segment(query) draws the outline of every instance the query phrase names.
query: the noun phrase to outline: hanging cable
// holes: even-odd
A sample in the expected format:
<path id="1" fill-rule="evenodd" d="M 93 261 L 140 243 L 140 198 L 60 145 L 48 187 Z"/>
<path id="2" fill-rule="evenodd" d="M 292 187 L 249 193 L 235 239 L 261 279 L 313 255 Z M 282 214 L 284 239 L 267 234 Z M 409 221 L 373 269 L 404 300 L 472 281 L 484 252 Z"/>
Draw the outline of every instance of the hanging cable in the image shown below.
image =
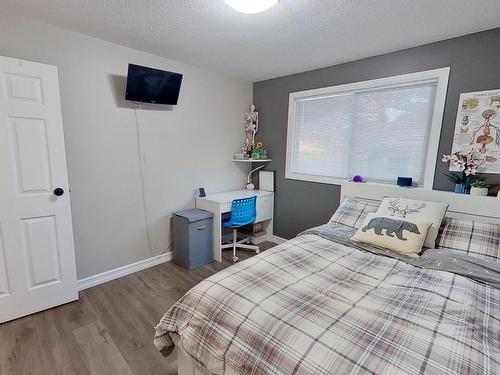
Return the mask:
<path id="1" fill-rule="evenodd" d="M 161 255 L 163 255 L 167 253 L 173 244 L 173 240 L 170 240 L 170 241 L 167 246 L 162 252 Z"/>
<path id="2" fill-rule="evenodd" d="M 142 103 L 141 103 L 138 110 L 136 108 L 134 111 L 135 115 L 136 129 L 136 134 L 137 148 L 139 163 L 139 168 L 142 192 L 142 202 L 143 204 L 146 232 L 147 241 L 150 254 L 153 256 L 153 246 L 152 241 L 150 220 L 149 209 L 149 199 L 147 191 L 147 170 L 146 155 L 144 151 L 143 142 L 141 134 L 141 129 L 138 114 L 139 113 L 142 120 Z"/>

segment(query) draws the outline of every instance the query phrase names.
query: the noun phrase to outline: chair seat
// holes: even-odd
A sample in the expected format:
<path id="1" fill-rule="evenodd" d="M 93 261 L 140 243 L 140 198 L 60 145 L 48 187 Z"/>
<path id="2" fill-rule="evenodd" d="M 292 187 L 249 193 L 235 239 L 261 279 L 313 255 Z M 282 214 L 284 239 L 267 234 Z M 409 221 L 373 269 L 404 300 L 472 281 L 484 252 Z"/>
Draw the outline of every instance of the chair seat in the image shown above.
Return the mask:
<path id="1" fill-rule="evenodd" d="M 233 222 L 230 220 L 229 220 L 222 223 L 224 227 L 231 228 L 238 228 L 245 225 L 250 224 L 254 222 L 254 220 L 242 223 L 237 223 Z"/>

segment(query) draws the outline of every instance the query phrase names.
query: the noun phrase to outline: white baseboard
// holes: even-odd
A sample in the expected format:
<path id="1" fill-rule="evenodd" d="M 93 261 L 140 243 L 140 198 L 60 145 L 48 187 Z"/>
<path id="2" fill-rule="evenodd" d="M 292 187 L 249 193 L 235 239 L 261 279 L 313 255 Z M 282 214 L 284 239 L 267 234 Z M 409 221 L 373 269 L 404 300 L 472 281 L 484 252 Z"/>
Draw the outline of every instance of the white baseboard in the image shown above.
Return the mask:
<path id="1" fill-rule="evenodd" d="M 167 253 L 149 258 L 127 265 L 95 275 L 81 279 L 77 281 L 78 290 L 81 291 L 113 280 L 157 265 L 169 261 L 173 259 L 173 252 L 167 252 Z M 278 244 L 282 243 L 288 240 L 272 234 L 271 241 Z M 257 243 L 267 241 L 267 237 L 259 237 Z"/>
<path id="2" fill-rule="evenodd" d="M 149 258 L 127 265 L 95 275 L 78 280 L 77 285 L 79 291 L 93 287 L 107 282 L 151 267 L 169 261 L 173 259 L 173 254 L 170 250 L 170 252 Z"/>
<path id="3" fill-rule="evenodd" d="M 286 242 L 287 240 L 281 237 L 274 235 L 272 237 L 272 242 L 277 243 L 275 244 L 280 244 Z"/>

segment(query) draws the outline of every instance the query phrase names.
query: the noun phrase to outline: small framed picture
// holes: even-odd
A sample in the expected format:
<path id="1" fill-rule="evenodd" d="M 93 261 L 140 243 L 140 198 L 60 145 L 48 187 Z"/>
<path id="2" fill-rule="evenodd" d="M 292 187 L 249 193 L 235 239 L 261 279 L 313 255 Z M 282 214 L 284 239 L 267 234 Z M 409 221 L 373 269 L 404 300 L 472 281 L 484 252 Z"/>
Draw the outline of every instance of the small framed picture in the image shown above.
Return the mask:
<path id="1" fill-rule="evenodd" d="M 273 192 L 275 191 L 275 171 L 259 171 L 258 180 L 259 186 L 259 190 L 261 190 Z"/>

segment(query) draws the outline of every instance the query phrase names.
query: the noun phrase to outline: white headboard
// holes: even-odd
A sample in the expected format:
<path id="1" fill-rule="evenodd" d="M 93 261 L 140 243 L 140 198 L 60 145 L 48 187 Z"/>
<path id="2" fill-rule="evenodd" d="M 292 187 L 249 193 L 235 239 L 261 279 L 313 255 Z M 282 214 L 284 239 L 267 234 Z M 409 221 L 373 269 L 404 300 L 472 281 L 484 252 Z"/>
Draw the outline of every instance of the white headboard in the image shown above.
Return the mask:
<path id="1" fill-rule="evenodd" d="M 385 196 L 406 198 L 448 203 L 449 207 L 446 216 L 458 218 L 462 218 L 487 222 L 493 222 L 500 223 L 500 198 L 494 197 L 474 196 L 442 191 L 430 191 L 419 188 L 405 188 L 393 185 L 381 184 L 344 182 L 341 186 L 341 200 L 346 196 L 356 198 L 356 197 L 380 201 Z"/>

